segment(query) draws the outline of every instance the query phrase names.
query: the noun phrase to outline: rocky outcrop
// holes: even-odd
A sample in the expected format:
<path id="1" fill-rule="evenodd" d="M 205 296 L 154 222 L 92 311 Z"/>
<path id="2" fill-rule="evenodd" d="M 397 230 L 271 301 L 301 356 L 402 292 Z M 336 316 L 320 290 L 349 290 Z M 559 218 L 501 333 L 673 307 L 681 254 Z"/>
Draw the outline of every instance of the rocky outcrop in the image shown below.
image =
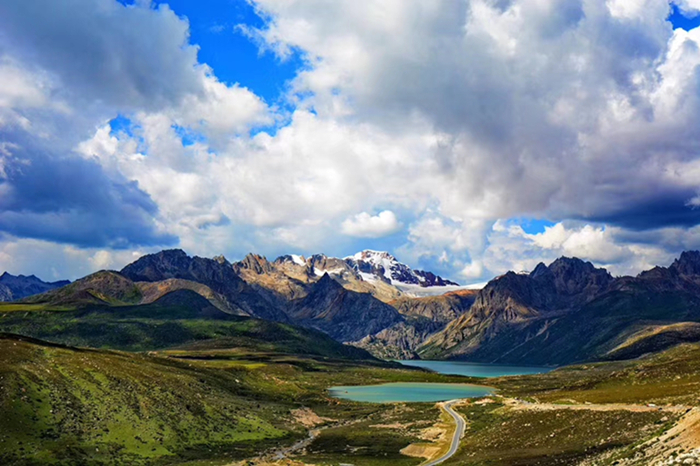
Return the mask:
<path id="1" fill-rule="evenodd" d="M 479 290 L 458 290 L 460 291 L 449 292 L 442 295 L 418 298 L 403 297 L 389 303 L 403 316 L 415 318 L 424 318 L 437 323 L 446 324 L 454 320 L 469 310 L 476 298 Z"/>
<path id="2" fill-rule="evenodd" d="M 367 350 L 375 356 L 384 359 L 412 359 L 417 358 L 416 349 L 432 335 L 444 329 L 447 324 L 467 312 L 472 305 L 477 294 L 477 290 L 462 290 L 437 296 L 418 298 L 403 297 L 389 303 L 406 319 L 378 332 L 351 344 Z"/>
<path id="3" fill-rule="evenodd" d="M 358 293 L 345 288 L 326 273 L 311 288 L 307 296 L 291 303 L 288 313 L 293 322 L 321 330 L 340 341 L 347 342 L 359 340 L 368 335 L 376 333 L 394 324 L 403 320 L 400 314 L 392 307 L 375 298 L 367 293 Z"/>
<path id="4" fill-rule="evenodd" d="M 278 262 L 271 263 L 264 256 L 249 254 L 241 261 L 233 264 L 234 271 L 246 282 L 270 300 L 276 302 L 278 306 L 286 307 L 287 302 L 296 299 L 306 296 L 308 287 L 314 277 L 309 272 L 307 266 L 294 263 Z"/>
<path id="5" fill-rule="evenodd" d="M 404 360 L 418 358 L 416 350 L 429 336 L 444 328 L 444 325 L 424 318 L 414 318 L 399 322 L 375 334 L 367 336 L 358 341 L 352 342 L 350 344 L 359 348 L 365 349 L 374 356 L 381 359 L 393 360 L 397 359 Z"/>
<path id="6" fill-rule="evenodd" d="M 262 295 L 236 274 L 232 265 L 223 258 L 215 259 L 196 257 L 189 257 L 183 250 L 167 250 L 154 254 L 146 255 L 122 269 L 121 274 L 135 281 L 156 282 L 174 278 L 192 281 L 206 285 L 215 292 L 225 297 L 232 309 L 239 309 L 249 315 L 265 319 L 284 322 L 288 321 L 286 314 L 279 304 Z"/>

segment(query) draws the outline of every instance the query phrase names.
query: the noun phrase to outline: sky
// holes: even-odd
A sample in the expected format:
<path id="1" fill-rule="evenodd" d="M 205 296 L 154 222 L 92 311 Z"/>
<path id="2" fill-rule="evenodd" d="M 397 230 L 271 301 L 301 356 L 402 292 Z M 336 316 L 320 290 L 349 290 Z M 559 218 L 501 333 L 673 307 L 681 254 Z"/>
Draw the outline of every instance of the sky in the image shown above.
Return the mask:
<path id="1" fill-rule="evenodd" d="M 60 2 L 0 0 L 0 269 L 47 279 L 75 279 L 103 268 L 118 269 L 146 253 L 176 247 L 199 256 L 225 255 L 232 262 L 252 251 L 273 258 L 283 254 L 346 256 L 363 249 L 387 250 L 414 268 L 427 269 L 464 284 L 479 283 L 510 270 L 523 271 L 563 255 L 588 260 L 616 275 L 635 274 L 656 265 L 668 265 L 681 251 L 700 247 L 700 0 L 342 0 L 133 0 L 72 0 Z"/>

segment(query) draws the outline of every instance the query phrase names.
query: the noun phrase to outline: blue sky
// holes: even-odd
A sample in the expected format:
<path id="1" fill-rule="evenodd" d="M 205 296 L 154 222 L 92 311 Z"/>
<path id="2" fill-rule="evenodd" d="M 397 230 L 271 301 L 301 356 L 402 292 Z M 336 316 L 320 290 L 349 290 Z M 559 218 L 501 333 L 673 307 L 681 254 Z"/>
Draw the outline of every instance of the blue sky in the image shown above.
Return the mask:
<path id="1" fill-rule="evenodd" d="M 681 28 L 686 30 L 690 30 L 695 28 L 700 25 L 700 15 L 684 14 L 677 5 L 672 5 L 672 11 L 669 17 L 669 20 L 672 24 L 674 28 Z"/>
<path id="2" fill-rule="evenodd" d="M 258 46 L 236 27 L 242 24 L 256 28 L 262 27 L 265 23 L 249 2 L 241 0 L 215 0 L 206 2 L 186 0 L 157 2 L 167 4 L 179 15 L 187 17 L 190 25 L 191 42 L 200 45 L 199 61 L 212 67 L 217 77 L 222 81 L 230 84 L 237 83 L 251 89 L 269 103 L 277 103 L 287 86 L 287 82 L 293 78 L 303 63 L 298 54 L 283 60 L 268 52 L 261 51 Z"/>
<path id="3" fill-rule="evenodd" d="M 623 275 L 668 262 L 683 249 L 700 248 L 700 160 L 697 147 L 700 98 L 697 69 L 700 65 L 700 14 L 687 0 L 595 0 L 397 2 L 222 0 L 205 2 L 82 0 L 39 8 L 32 2 L 0 1 L 0 79 L 6 83 L 0 93 L 0 269 L 50 278 L 75 278 L 99 268 L 118 268 L 142 254 L 166 247 L 181 247 L 193 254 L 209 256 L 222 253 L 235 260 L 252 251 L 272 257 L 285 253 L 348 255 L 365 248 L 387 250 L 414 267 L 433 270 L 461 283 L 479 282 L 510 269 L 524 270 L 562 255 L 576 255 Z"/>

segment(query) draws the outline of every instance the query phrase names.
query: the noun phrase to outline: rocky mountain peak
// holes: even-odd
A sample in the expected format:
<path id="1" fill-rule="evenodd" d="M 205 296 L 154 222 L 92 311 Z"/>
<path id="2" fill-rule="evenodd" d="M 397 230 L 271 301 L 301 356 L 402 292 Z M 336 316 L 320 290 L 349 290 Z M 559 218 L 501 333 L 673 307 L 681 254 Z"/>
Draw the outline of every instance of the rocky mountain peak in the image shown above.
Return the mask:
<path id="1" fill-rule="evenodd" d="M 414 270 L 414 273 L 418 276 L 422 286 L 430 287 L 435 286 L 459 286 L 459 284 L 455 282 L 443 278 L 432 273 L 432 272 L 420 270 Z"/>
<path id="2" fill-rule="evenodd" d="M 121 272 L 123 275 L 135 281 L 157 281 L 168 278 L 181 278 L 182 271 L 188 269 L 192 260 L 182 249 L 170 249 L 161 251 L 157 253 L 145 255 L 123 268 Z"/>
<path id="3" fill-rule="evenodd" d="M 251 253 L 249 253 L 242 261 L 238 262 L 233 267 L 238 271 L 241 269 L 245 269 L 250 270 L 260 275 L 267 273 L 271 273 L 273 270 L 273 265 L 263 256 Z"/>
<path id="4" fill-rule="evenodd" d="M 305 267 L 307 265 L 306 260 L 304 256 L 293 254 L 288 255 L 283 255 L 275 259 L 274 264 L 281 264 L 288 263 L 297 265 Z"/>
<path id="5" fill-rule="evenodd" d="M 343 287 L 327 273 L 324 273 L 314 286 L 314 290 L 327 289 L 325 290 L 332 289 L 339 289 Z"/>
<path id="6" fill-rule="evenodd" d="M 700 251 L 695 250 L 693 251 L 686 251 L 682 252 L 679 258 L 675 260 L 669 268 L 681 275 L 689 276 L 694 275 L 700 275 Z"/>
<path id="7" fill-rule="evenodd" d="M 394 262 L 398 262 L 396 258 L 388 252 L 384 251 L 376 251 L 367 249 L 357 253 L 351 257 L 354 259 L 369 262 L 373 262 L 375 263 L 387 260 Z"/>
<path id="8" fill-rule="evenodd" d="M 549 268 L 542 262 L 540 262 L 530 274 L 530 277 L 534 279 L 545 276 L 550 273 Z"/>
<path id="9" fill-rule="evenodd" d="M 167 249 L 151 255 L 149 256 L 154 256 L 160 258 L 164 260 L 176 260 L 189 257 L 185 251 L 181 249 Z"/>
<path id="10" fill-rule="evenodd" d="M 221 265 L 226 265 L 230 264 L 229 262 L 224 255 L 217 255 L 212 258 L 213 260 Z"/>
<path id="11" fill-rule="evenodd" d="M 529 278 L 543 284 L 547 283 L 551 283 L 554 287 L 555 292 L 560 295 L 571 296 L 577 295 L 582 293 L 589 294 L 597 293 L 605 288 L 613 281 L 613 277 L 604 269 L 595 267 L 592 263 L 576 258 L 560 257 L 546 267 L 543 263 L 538 264 L 534 270 L 529 274 Z"/>

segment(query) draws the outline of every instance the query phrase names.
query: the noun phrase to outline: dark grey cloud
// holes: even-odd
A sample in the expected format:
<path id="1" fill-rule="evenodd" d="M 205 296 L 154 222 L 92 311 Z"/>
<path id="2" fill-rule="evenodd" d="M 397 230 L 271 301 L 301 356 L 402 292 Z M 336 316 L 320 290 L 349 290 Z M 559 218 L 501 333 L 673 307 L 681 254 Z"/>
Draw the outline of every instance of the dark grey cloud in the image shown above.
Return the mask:
<path id="1" fill-rule="evenodd" d="M 691 227 L 700 224 L 700 210 L 687 202 L 697 194 L 693 191 L 687 190 L 680 190 L 671 192 L 662 193 L 652 196 L 641 198 L 615 210 L 600 214 L 579 217 L 580 219 L 608 224 L 639 231 L 669 227 Z"/>
<path id="2" fill-rule="evenodd" d="M 70 98 L 92 103 L 112 105 L 120 108 L 153 110 L 165 105 L 176 103 L 187 93 L 201 92 L 200 76 L 197 70 L 197 47 L 189 45 L 189 24 L 164 5 L 155 9 L 139 6 L 127 7 L 113 0 L 22 0 L 0 0 L 0 52 L 20 57 L 53 73 L 60 79 L 63 93 L 67 90 L 73 94 Z"/>
<path id="3" fill-rule="evenodd" d="M 157 230 L 158 205 L 136 183 L 113 171 L 107 171 L 97 161 L 82 158 L 72 151 L 79 142 L 91 136 L 97 127 L 121 112 L 158 111 L 179 105 L 185 97 L 203 93 L 203 71 L 197 68 L 197 47 L 189 44 L 189 24 L 166 6 L 150 7 L 143 2 L 127 7 L 113 0 L 22 1 L 0 0 L 0 57 L 17 66 L 40 84 L 37 88 L 46 101 L 43 105 L 24 105 L 22 100 L 5 101 L 15 118 L 0 123 L 0 231 L 16 237 L 40 239 L 83 247 L 126 248 L 176 244 L 179 238 Z"/>
<path id="4" fill-rule="evenodd" d="M 114 175 L 108 176 L 96 161 L 84 159 L 74 155 L 51 154 L 46 148 L 34 147 L 32 149 L 18 148 L 11 149 L 11 155 L 0 156 L 4 173 L 0 178 L 0 230 L 17 237 L 34 238 L 75 245 L 81 247 L 106 247 L 118 249 L 140 246 L 171 245 L 178 243 L 176 237 L 158 232 L 154 220 L 159 208 L 135 183 Z"/>

